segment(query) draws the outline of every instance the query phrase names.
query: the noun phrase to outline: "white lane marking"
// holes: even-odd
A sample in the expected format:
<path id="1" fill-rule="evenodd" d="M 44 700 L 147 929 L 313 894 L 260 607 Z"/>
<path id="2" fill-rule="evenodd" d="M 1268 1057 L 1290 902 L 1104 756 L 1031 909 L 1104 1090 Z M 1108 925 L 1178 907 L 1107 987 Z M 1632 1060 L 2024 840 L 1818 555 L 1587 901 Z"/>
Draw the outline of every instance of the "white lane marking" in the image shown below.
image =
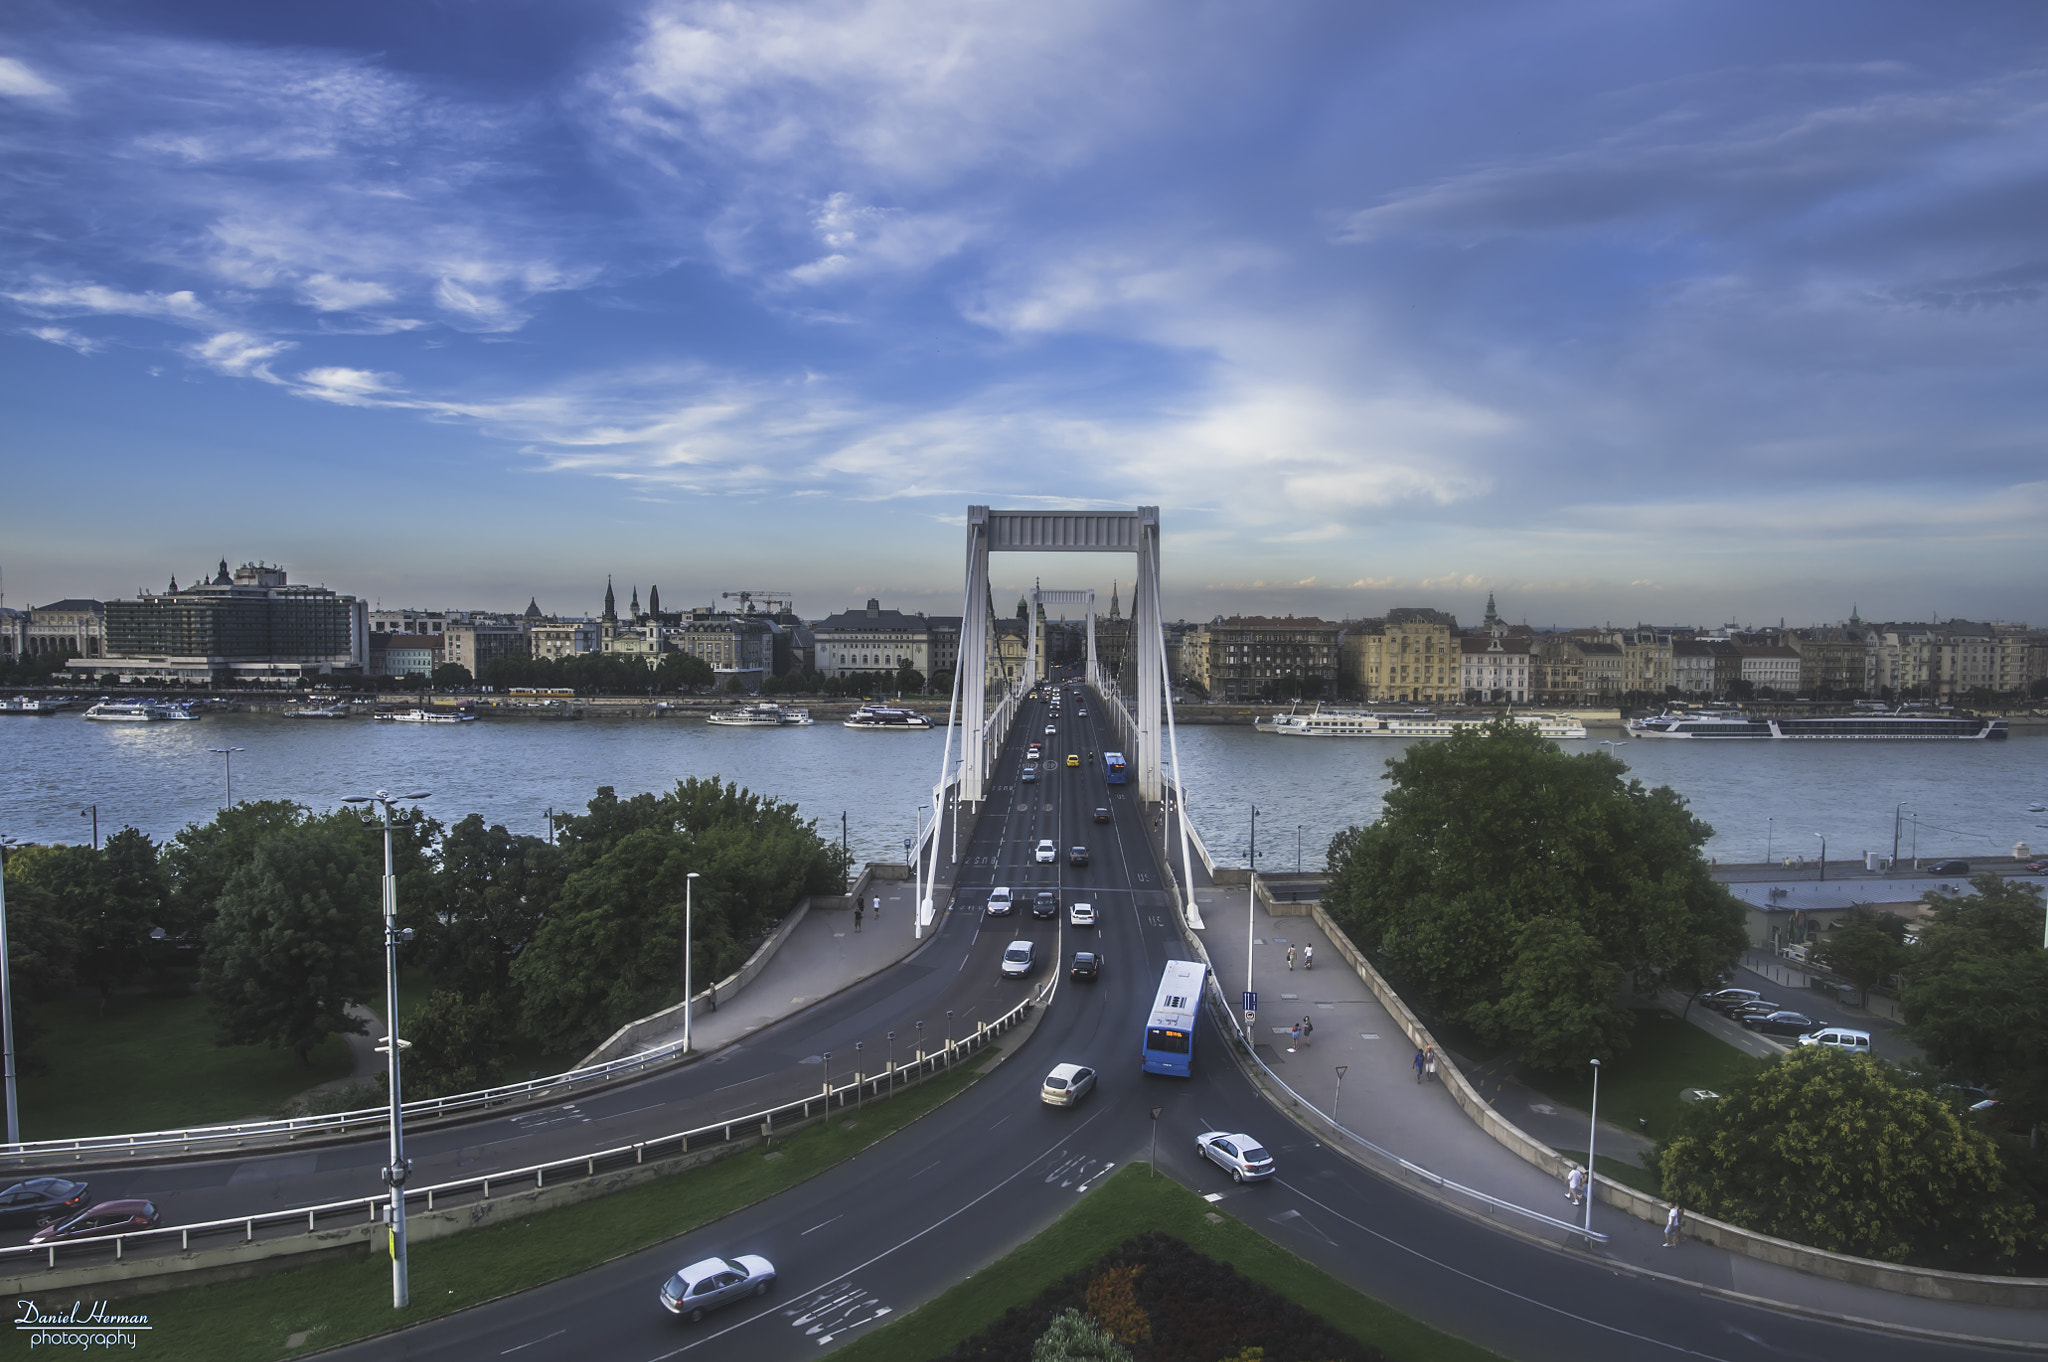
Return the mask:
<path id="1" fill-rule="evenodd" d="M 567 1332 L 566 1327 L 537 1339 L 532 1340 L 501 1351 L 501 1356 L 507 1355 L 549 1340 Z"/>
<path id="2" fill-rule="evenodd" d="M 770 1074 L 764 1074 L 746 1080 L 742 1080 L 716 1088 L 712 1092 L 722 1092 L 761 1080 L 776 1075 Z"/>
<path id="3" fill-rule="evenodd" d="M 938 1167 L 942 1161 L 934 1161 L 912 1174 L 908 1180 L 914 1179 L 929 1171 L 934 1168 Z"/>
<path id="4" fill-rule="evenodd" d="M 839 1219 L 843 1218 L 844 1212 L 829 1219 L 802 1232 L 800 1237 L 806 1236 L 835 1222 Z"/>
<path id="5" fill-rule="evenodd" d="M 972 1210 L 983 1202 L 1003 1191 L 1044 1159 L 1058 1153 L 1068 1140 L 1079 1135 L 1110 1109 L 1105 1106 L 1052 1145 L 1042 1154 L 1028 1161 L 1016 1171 L 955 1210 L 821 1285 L 815 1291 L 820 1292 L 846 1281 L 856 1273 L 909 1246 Z M 770 1307 L 734 1324 L 650 1359 L 649 1362 L 663 1362 L 717 1339 L 775 1313 L 775 1307 Z"/>
<path id="6" fill-rule="evenodd" d="M 1311 1204 L 1390 1246 L 1463 1279 L 1511 1298 L 1574 1321 L 1623 1337 L 1646 1342 L 1675 1353 L 1708 1359 L 1712 1362 L 1726 1362 L 1713 1354 L 1705 1353 L 1661 1340 L 1565 1310 L 1539 1298 L 1526 1295 L 1457 1268 L 1398 1241 L 1346 1216 L 1283 1180 L 1274 1180 Z"/>

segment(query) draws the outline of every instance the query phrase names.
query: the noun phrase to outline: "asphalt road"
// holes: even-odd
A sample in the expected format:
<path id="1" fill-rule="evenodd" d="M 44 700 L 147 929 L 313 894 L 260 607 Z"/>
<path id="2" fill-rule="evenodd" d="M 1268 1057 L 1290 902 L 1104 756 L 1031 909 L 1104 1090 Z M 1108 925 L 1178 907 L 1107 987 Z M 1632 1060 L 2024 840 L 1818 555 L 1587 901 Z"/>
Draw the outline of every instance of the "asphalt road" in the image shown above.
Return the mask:
<path id="1" fill-rule="evenodd" d="M 960 1097 L 857 1158 L 766 1202 L 657 1247 L 531 1291 L 329 1355 L 362 1359 L 515 1357 L 521 1362 L 559 1362 L 595 1356 L 634 1362 L 681 1357 L 810 1358 L 912 1308 L 1036 1234 L 1116 1166 L 1146 1155 L 1150 1107 L 1161 1106 L 1158 1153 L 1161 1169 L 1327 1271 L 1409 1313 L 1517 1359 L 1866 1359 L 1873 1361 L 2004 1355 L 1857 1329 L 1756 1308 L 1622 1273 L 1594 1259 L 1509 1236 L 1360 1172 L 1276 1115 L 1239 1071 L 1212 1023 L 1202 1023 L 1193 1079 L 1177 1080 L 1140 1073 L 1137 1035 L 1162 963 L 1183 953 L 1171 912 L 1149 856 L 1125 805 L 1106 847 L 1099 832 L 1087 892 L 1104 907 L 1096 934 L 1111 965 L 1095 986 L 1065 984 L 1021 1051 Z M 1071 833 L 1073 811 L 1093 807 L 1101 789 L 1087 768 L 1060 774 L 981 829 L 1003 835 L 980 868 L 1019 887 L 1038 836 Z M 675 1267 L 715 1253 L 768 1256 L 781 1274 L 770 1292 L 692 1326 L 668 1316 L 655 1293 Z M 1280 1172 L 1271 1184 L 1239 1188 L 1194 1153 L 1195 1135 L 1214 1128 L 1250 1131 L 1275 1152 Z M 1045 1108 L 1036 1096 L 1044 1071 L 1061 1061 L 1087 1063 L 1102 1072 L 1099 1091 L 1076 1110 Z M 1012 929 L 1004 923 L 963 955 L 964 931 L 918 963 L 929 972 L 957 958 L 962 973 L 992 961 L 976 952 Z M 1054 936 L 1057 930 L 1023 920 L 1020 929 Z M 1015 773 L 1013 751 L 997 784 Z"/>

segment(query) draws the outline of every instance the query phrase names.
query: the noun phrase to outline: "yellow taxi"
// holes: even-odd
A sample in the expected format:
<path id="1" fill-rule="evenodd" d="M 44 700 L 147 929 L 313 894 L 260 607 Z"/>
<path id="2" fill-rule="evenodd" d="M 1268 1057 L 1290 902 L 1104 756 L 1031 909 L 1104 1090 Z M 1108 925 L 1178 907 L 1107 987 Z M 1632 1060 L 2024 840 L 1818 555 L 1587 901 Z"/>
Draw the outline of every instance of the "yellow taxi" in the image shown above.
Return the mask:
<path id="1" fill-rule="evenodd" d="M 1066 765 L 1069 767 L 1078 767 L 1080 764 L 1080 759 L 1077 754 L 1069 753 L 1066 758 Z"/>

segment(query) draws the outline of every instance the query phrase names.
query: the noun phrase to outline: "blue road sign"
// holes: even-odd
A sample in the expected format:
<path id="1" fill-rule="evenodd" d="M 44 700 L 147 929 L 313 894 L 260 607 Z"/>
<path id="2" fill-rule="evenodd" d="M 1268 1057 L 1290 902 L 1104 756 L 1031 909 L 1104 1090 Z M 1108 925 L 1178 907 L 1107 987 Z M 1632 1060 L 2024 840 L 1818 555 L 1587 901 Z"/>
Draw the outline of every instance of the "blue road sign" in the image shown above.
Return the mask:
<path id="1" fill-rule="evenodd" d="M 1243 995 L 1245 1011 L 1254 1012 L 1258 1011 L 1258 995 L 1256 991 L 1246 990 Z"/>

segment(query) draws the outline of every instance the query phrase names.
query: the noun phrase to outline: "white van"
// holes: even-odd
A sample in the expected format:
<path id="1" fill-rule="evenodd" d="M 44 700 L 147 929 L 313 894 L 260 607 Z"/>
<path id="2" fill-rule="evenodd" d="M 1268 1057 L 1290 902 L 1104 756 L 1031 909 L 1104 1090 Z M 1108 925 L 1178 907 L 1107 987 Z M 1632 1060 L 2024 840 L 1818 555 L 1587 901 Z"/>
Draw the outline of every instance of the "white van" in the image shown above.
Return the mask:
<path id="1" fill-rule="evenodd" d="M 1870 1034 L 1865 1031 L 1836 1027 L 1827 1027 L 1798 1037 L 1801 1045 L 1825 1045 L 1835 1047 L 1848 1052 L 1866 1055 L 1871 1053 Z"/>

